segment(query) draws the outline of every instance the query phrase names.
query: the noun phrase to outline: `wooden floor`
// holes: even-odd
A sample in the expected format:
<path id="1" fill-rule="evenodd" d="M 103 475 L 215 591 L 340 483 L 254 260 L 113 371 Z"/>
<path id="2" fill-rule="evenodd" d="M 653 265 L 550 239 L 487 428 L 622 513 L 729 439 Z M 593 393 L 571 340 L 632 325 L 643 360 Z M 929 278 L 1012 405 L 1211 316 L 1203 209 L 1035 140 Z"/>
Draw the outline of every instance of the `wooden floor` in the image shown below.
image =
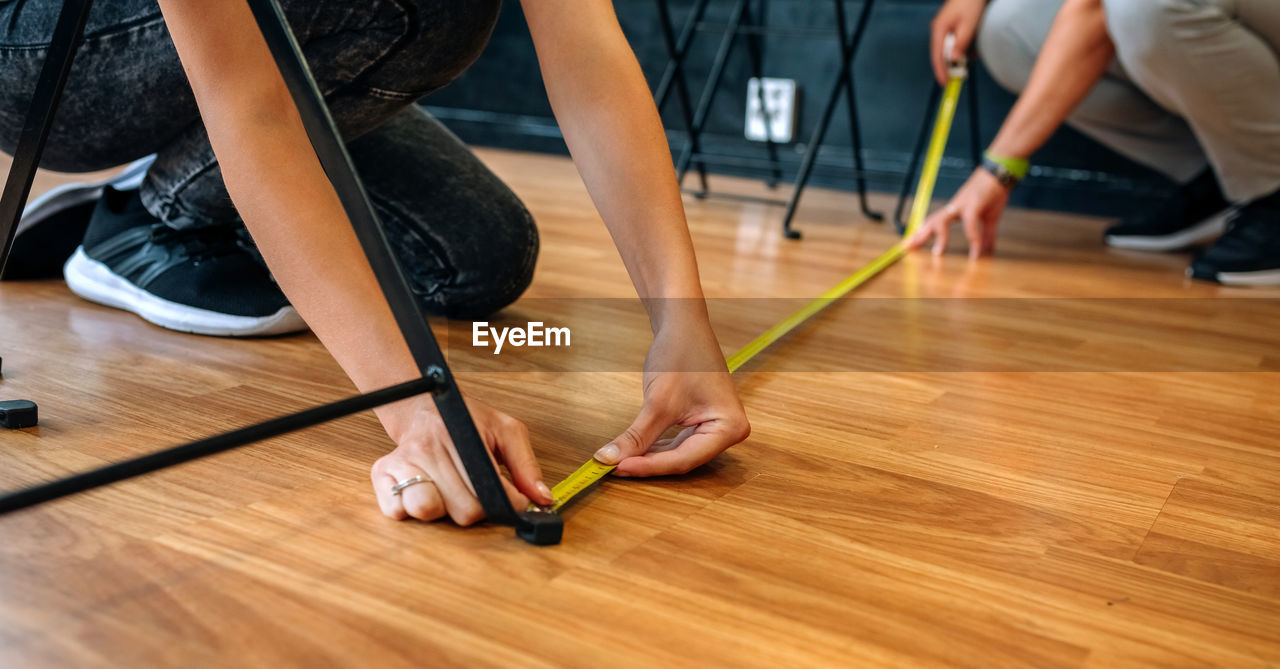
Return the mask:
<path id="1" fill-rule="evenodd" d="M 367 466 L 389 447 L 371 415 L 363 415 L 4 518 L 0 527 L 0 666 L 723 667 L 888 666 L 1280 666 L 1280 337 L 1273 292 L 1226 290 L 1182 278 L 1186 257 L 1108 252 L 1097 243 L 1103 222 L 1035 212 L 1008 215 L 997 259 L 970 266 L 962 256 L 911 256 L 739 373 L 739 384 L 755 430 L 750 440 L 688 477 L 657 480 L 610 480 L 566 510 L 565 542 L 552 548 L 529 547 L 503 528 L 393 522 L 381 516 L 368 489 Z M 311 336 L 232 342 L 175 334 L 73 297 L 60 282 L 0 285 L 1 395 L 40 402 L 40 428 L 0 434 L 0 486 L 15 488 L 347 395 L 351 386 Z M 731 298 L 812 298 L 891 245 L 887 227 L 861 220 L 850 195 L 812 191 L 800 212 L 804 242 L 780 239 L 777 208 L 719 200 L 687 202 L 717 330 L 728 353 L 795 304 Z M 521 194 L 540 223 L 544 246 L 533 288 L 512 313 L 536 316 L 541 298 L 628 297 L 633 292 L 570 164 L 559 158 L 484 150 L 482 157 Z M 639 403 L 638 376 L 628 371 L 506 372 L 461 373 L 466 388 L 527 422 L 550 482 L 560 479 L 629 423 Z M 915 313 L 896 297 L 1042 299 L 916 302 L 930 308 Z M 629 343 L 642 351 L 647 332 L 640 328 Z M 718 179 L 723 188 L 756 187 Z"/>

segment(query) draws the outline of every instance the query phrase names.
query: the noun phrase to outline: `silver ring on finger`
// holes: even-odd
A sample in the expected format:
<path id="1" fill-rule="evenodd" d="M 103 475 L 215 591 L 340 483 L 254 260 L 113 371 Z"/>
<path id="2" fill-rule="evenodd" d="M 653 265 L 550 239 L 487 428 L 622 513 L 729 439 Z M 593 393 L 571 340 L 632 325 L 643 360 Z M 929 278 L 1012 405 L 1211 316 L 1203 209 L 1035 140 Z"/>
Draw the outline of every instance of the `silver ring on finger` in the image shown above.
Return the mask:
<path id="1" fill-rule="evenodd" d="M 424 475 L 417 475 L 398 482 L 390 488 L 392 496 L 400 496 L 405 488 L 421 483 L 434 483 L 430 478 Z"/>

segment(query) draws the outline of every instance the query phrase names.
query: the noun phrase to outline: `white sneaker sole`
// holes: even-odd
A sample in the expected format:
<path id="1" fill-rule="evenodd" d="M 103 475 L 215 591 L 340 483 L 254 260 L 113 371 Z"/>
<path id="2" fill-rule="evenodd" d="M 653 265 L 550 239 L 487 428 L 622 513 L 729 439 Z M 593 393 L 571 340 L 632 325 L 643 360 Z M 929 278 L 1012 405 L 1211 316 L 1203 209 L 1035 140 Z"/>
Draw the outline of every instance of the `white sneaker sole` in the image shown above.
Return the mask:
<path id="1" fill-rule="evenodd" d="M 93 183 L 70 183 L 53 188 L 28 203 L 24 210 L 15 234 L 20 235 L 27 230 L 42 223 L 51 216 L 69 208 L 90 204 L 101 198 L 104 186 L 110 185 L 119 190 L 134 190 L 140 187 L 150 166 L 155 161 L 155 156 L 148 156 L 129 165 L 118 174 L 105 181 Z"/>
<path id="2" fill-rule="evenodd" d="M 1225 285 L 1236 286 L 1280 286 L 1280 269 L 1274 269 L 1251 272 L 1218 272 L 1217 281 Z"/>
<path id="3" fill-rule="evenodd" d="M 1108 246 L 1121 249 L 1164 252 L 1181 250 L 1220 236 L 1225 231 L 1227 222 L 1234 210 L 1229 208 L 1190 227 L 1173 234 L 1161 236 L 1137 235 L 1106 235 L 1105 242 Z"/>
<path id="4" fill-rule="evenodd" d="M 80 246 L 63 267 L 66 281 L 73 292 L 87 300 L 134 313 L 151 323 L 176 331 L 212 336 L 239 337 L 279 335 L 307 330 L 306 324 L 292 306 L 287 306 L 268 316 L 256 317 L 231 315 L 197 308 L 163 299 L 147 292 L 115 274 L 104 264 L 88 257 Z"/>

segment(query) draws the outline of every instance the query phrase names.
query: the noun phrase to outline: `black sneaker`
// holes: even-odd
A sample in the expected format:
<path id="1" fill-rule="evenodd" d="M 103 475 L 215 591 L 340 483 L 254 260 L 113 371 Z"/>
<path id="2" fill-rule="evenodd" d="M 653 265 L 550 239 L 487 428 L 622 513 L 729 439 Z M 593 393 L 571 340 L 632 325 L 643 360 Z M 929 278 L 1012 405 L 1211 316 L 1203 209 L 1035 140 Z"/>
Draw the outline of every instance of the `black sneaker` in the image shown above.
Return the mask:
<path id="1" fill-rule="evenodd" d="M 264 267 L 243 245 L 236 225 L 183 231 L 171 228 L 145 210 L 137 192 L 122 192 L 108 186 L 92 215 L 81 246 L 75 250 L 63 269 L 68 286 L 77 294 L 91 301 L 130 311 L 155 324 L 178 331 L 217 336 L 254 336 L 283 334 L 307 329 L 305 324 Z"/>
<path id="2" fill-rule="evenodd" d="M 155 158 L 154 154 L 131 164 L 120 173 L 107 181 L 92 183 L 71 183 L 51 189 L 28 203 L 18 224 L 9 261 L 4 270 L 3 280 L 24 280 L 61 278 L 63 265 L 81 242 L 94 209 L 107 185 L 122 191 L 137 190 Z"/>
<path id="3" fill-rule="evenodd" d="M 1245 205 L 1229 223 L 1227 232 L 1216 243 L 1194 259 L 1187 272 L 1190 277 L 1231 285 L 1250 286 L 1280 286 L 1280 190 L 1270 195 Z"/>
<path id="4" fill-rule="evenodd" d="M 1212 170 L 1207 169 L 1181 188 L 1173 197 L 1151 213 L 1127 219 L 1105 230 L 1105 244 L 1116 248 L 1155 251 L 1176 251 L 1200 244 L 1221 235 L 1225 229 L 1231 208 L 1223 195 Z"/>

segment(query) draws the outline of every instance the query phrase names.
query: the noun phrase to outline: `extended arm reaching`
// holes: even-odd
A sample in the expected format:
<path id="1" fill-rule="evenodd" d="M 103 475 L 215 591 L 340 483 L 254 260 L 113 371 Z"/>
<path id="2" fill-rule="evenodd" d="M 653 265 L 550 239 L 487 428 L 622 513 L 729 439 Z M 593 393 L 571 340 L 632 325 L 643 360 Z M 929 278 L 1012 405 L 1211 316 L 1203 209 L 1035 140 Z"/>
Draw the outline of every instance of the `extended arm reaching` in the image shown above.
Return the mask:
<path id="1" fill-rule="evenodd" d="M 629 429 L 596 454 L 600 461 L 619 464 L 618 474 L 640 476 L 687 472 L 747 437 L 750 428 L 726 369 L 720 347 L 710 327 L 691 240 L 664 130 L 645 79 L 607 0 L 523 0 L 523 7 L 533 36 L 550 101 L 576 165 L 617 246 L 640 297 L 646 302 L 655 335 L 646 364 L 644 408 Z M 663 432 L 675 424 L 687 429 L 675 440 L 652 448 Z"/>
<path id="2" fill-rule="evenodd" d="M 991 154 L 1011 158 L 1027 158 L 1044 144 L 1100 79 L 1116 52 L 1106 28 L 1105 15 L 1101 0 L 1066 0 L 1053 24 L 1026 88 L 1018 99 L 989 148 Z M 962 220 L 972 258 L 994 251 L 996 228 L 1008 198 L 1008 191 L 985 169 L 979 168 L 945 207 L 928 218 L 918 231 L 905 243 L 914 249 L 934 238 L 934 254 L 941 254 L 946 247 L 949 225 L 957 219 Z"/>

